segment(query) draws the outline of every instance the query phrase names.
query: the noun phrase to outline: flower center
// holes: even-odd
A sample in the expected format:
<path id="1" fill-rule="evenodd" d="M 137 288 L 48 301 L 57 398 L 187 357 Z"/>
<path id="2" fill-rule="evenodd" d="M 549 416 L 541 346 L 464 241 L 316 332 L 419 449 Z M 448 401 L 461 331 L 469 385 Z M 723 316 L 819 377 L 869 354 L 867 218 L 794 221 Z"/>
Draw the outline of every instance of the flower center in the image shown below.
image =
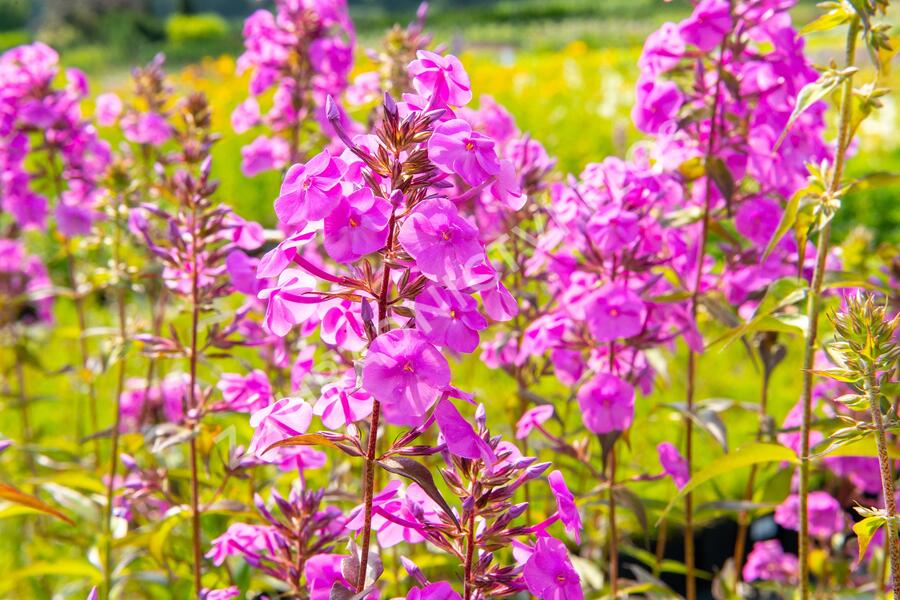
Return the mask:
<path id="1" fill-rule="evenodd" d="M 617 317 L 620 313 L 619 309 L 615 307 L 611 307 L 609 310 L 609 315 L 613 317 Z"/>
<path id="2" fill-rule="evenodd" d="M 445 229 L 440 232 L 442 239 L 446 241 L 450 241 L 452 237 L 452 233 L 449 229 Z"/>
<path id="3" fill-rule="evenodd" d="M 451 318 L 456 319 L 457 317 L 457 313 L 456 309 L 451 309 L 449 314 Z"/>
<path id="4" fill-rule="evenodd" d="M 359 226 L 359 223 L 355 217 L 350 217 L 348 220 L 348 224 L 352 227 L 354 228 Z"/>
<path id="5" fill-rule="evenodd" d="M 411 360 L 407 360 L 403 366 L 403 370 L 411 373 L 414 372 L 413 366 Z"/>
<path id="6" fill-rule="evenodd" d="M 308 178 L 303 182 L 302 186 L 304 190 L 308 190 L 311 187 L 312 183 L 312 178 Z"/>
<path id="7" fill-rule="evenodd" d="M 565 574 L 561 573 L 556 576 L 557 583 L 563 584 L 566 583 L 567 579 Z"/>
<path id="8" fill-rule="evenodd" d="M 468 151 L 473 151 L 475 147 L 475 143 L 470 140 L 466 140 L 465 145 L 465 149 Z"/>

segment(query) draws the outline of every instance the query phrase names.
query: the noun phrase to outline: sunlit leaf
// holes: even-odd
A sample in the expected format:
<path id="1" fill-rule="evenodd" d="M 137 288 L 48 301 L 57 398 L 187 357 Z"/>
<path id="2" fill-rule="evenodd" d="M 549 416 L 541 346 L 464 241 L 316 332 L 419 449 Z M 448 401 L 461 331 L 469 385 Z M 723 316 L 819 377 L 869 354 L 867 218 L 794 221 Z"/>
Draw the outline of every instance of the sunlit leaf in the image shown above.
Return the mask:
<path id="1" fill-rule="evenodd" d="M 59 510 L 51 506 L 34 496 L 25 493 L 10 485 L 4 483 L 0 483 L 0 499 L 30 508 L 37 511 L 53 516 L 71 525 L 75 525 L 74 521 Z"/>
<path id="2" fill-rule="evenodd" d="M 392 457 L 379 460 L 378 464 L 387 471 L 411 480 L 418 484 L 431 499 L 438 503 L 446 515 L 459 527 L 459 522 L 453 511 L 436 486 L 430 471 L 426 466 L 413 459 L 406 457 Z"/>
<path id="3" fill-rule="evenodd" d="M 872 516 L 855 523 L 852 528 L 857 535 L 858 543 L 858 550 L 857 565 L 861 562 L 866 553 L 868 547 L 875 534 L 882 526 L 886 524 L 886 517 Z"/>
<path id="4" fill-rule="evenodd" d="M 722 475 L 730 473 L 737 469 L 757 464 L 762 464 L 774 462 L 788 462 L 794 464 L 799 464 L 799 459 L 794 451 L 782 445 L 771 443 L 754 443 L 736 450 L 717 459 L 696 473 L 669 503 L 658 520 L 661 522 L 674 504 L 682 499 L 684 495 L 692 491 L 702 484 Z"/>

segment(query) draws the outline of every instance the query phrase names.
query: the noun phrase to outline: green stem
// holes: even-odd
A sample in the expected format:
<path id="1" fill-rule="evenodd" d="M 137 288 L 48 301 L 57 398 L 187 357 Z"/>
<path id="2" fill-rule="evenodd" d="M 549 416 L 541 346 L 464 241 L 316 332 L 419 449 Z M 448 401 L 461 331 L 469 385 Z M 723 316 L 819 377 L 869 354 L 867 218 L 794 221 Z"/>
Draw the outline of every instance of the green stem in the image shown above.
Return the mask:
<path id="1" fill-rule="evenodd" d="M 809 581 L 809 534 L 808 501 L 811 459 L 810 454 L 810 426 L 812 415 L 812 399 L 813 369 L 817 342 L 820 302 L 830 238 L 831 224 L 830 220 L 822 227 L 817 241 L 816 260 L 812 281 L 807 301 L 808 327 L 805 342 L 802 377 L 803 383 L 801 399 L 803 414 L 801 425 L 800 482 L 799 490 L 800 502 L 799 560 L 800 570 L 800 600 L 808 600 L 810 594 Z M 841 99 L 835 162 L 827 192 L 829 197 L 833 197 L 840 187 L 849 138 L 852 108 L 852 74 L 844 80 Z M 854 66 L 856 52 L 856 45 L 859 29 L 859 20 L 855 18 L 849 26 L 846 44 L 846 67 Z"/>
<path id="2" fill-rule="evenodd" d="M 900 598 L 900 539 L 898 539 L 898 529 L 896 519 L 895 486 L 892 471 L 891 461 L 888 454 L 886 436 L 879 397 L 879 391 L 874 367 L 869 364 L 866 374 L 865 389 L 868 399 L 873 423 L 876 429 L 875 433 L 887 522 L 887 536 L 889 551 L 892 581 L 893 597 Z"/>
<path id="3" fill-rule="evenodd" d="M 111 450 L 109 476 L 107 487 L 106 508 L 104 523 L 105 541 L 103 598 L 109 598 L 112 590 L 112 573 L 113 569 L 112 552 L 112 531 L 114 488 L 118 465 L 121 417 L 120 399 L 125 387 L 126 363 L 125 345 L 127 339 L 127 328 L 125 288 L 121 266 L 122 223 L 120 217 L 124 207 L 123 203 L 115 207 L 115 228 L 113 257 L 115 277 L 114 282 L 118 290 L 117 298 L 119 335 L 122 354 L 119 358 L 116 389 L 114 400 L 114 422 L 111 433 Z"/>
<path id="4" fill-rule="evenodd" d="M 200 234 L 197 228 L 197 201 L 193 198 L 191 223 L 192 235 L 192 252 L 191 333 L 190 368 L 190 388 L 189 393 L 190 409 L 196 413 L 193 417 L 197 420 L 193 425 L 196 429 L 189 442 L 190 452 L 191 487 L 193 574 L 195 593 L 195 597 L 200 599 L 202 590 L 202 567 L 201 538 L 199 499 L 199 483 L 197 463 L 197 446 L 196 439 L 200 426 L 200 414 L 196 392 L 197 380 L 199 315 L 198 246 L 197 239 Z"/>
<path id="5" fill-rule="evenodd" d="M 613 444 L 610 450 L 609 457 L 609 513 L 608 517 L 610 554 L 610 563 L 609 570 L 610 574 L 611 596 L 615 600 L 618 596 L 618 544 L 619 542 L 616 521 L 616 503 L 614 491 L 616 474 L 616 457 L 615 444 Z"/>

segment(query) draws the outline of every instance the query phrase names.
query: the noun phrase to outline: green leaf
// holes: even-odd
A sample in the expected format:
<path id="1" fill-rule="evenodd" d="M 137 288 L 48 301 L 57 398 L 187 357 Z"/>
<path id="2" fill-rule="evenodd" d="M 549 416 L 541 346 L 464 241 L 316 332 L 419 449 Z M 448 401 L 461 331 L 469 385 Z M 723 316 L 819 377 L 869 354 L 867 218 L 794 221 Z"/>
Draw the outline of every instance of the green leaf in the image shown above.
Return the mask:
<path id="1" fill-rule="evenodd" d="M 848 75 L 848 73 L 839 73 L 832 71 L 828 71 L 820 76 L 816 81 L 806 85 L 799 92 L 794 109 L 783 131 L 777 141 L 773 149 L 774 151 L 778 149 L 796 120 L 808 109 L 814 104 L 828 95 L 836 89 Z"/>
<path id="2" fill-rule="evenodd" d="M 274 443 L 267 447 L 261 454 L 267 453 L 271 450 L 279 447 L 296 446 L 309 446 L 320 445 L 328 447 L 337 447 L 335 443 L 320 434 L 302 434 L 284 439 Z"/>
<path id="3" fill-rule="evenodd" d="M 854 524 L 852 528 L 856 534 L 858 539 L 858 552 L 857 565 L 861 562 L 872 539 L 875 534 L 886 522 L 885 517 L 873 516 L 864 519 Z"/>
<path id="4" fill-rule="evenodd" d="M 63 576 L 67 579 L 86 578 L 93 584 L 99 584 L 102 580 L 102 575 L 99 570 L 86 560 L 70 559 L 61 559 L 45 562 L 34 562 L 18 570 L 4 573 L 3 579 L 0 583 L 0 591 L 8 591 L 14 589 L 18 581 L 26 578 L 46 576 Z"/>
<path id="5" fill-rule="evenodd" d="M 788 462 L 799 465 L 799 459 L 794 451 L 780 444 L 768 443 L 754 443 L 736 450 L 717 459 L 696 473 L 669 503 L 661 515 L 658 522 L 662 521 L 673 506 L 687 494 L 706 482 L 724 474 L 730 473 L 737 469 L 753 465 L 774 462 Z"/>
<path id="6" fill-rule="evenodd" d="M 57 509 L 45 503 L 39 499 L 31 495 L 25 493 L 10 485 L 4 483 L 0 483 L 0 499 L 30 508 L 37 511 L 53 516 L 71 525 L 75 525 L 74 521 Z"/>
<path id="7" fill-rule="evenodd" d="M 717 188 L 726 201 L 730 203 L 733 197 L 735 189 L 735 184 L 733 176 L 724 161 L 717 157 L 713 157 L 708 162 L 706 166 L 707 173 L 712 179 Z"/>
<path id="8" fill-rule="evenodd" d="M 801 201 L 806 195 L 806 189 L 801 189 L 794 193 L 790 199 L 782 215 L 778 225 L 762 256 L 761 262 L 765 262 L 768 257 L 787 232 L 792 229 L 797 218 Z"/>
<path id="9" fill-rule="evenodd" d="M 728 346 L 737 339 L 755 331 L 788 331 L 799 326 L 800 322 L 796 320 L 781 320 L 777 318 L 773 320 L 765 320 L 771 315 L 782 308 L 792 305 L 805 298 L 808 291 L 805 280 L 790 277 L 776 280 L 769 285 L 765 294 L 750 320 L 726 333 L 708 346 L 712 347 L 719 344 L 723 344 L 723 348 Z"/>
<path id="10" fill-rule="evenodd" d="M 810 33 L 828 31 L 837 27 L 847 22 L 851 17 L 846 11 L 843 5 L 841 5 L 820 16 L 808 24 L 800 30 L 799 35 L 803 36 Z"/>
<path id="11" fill-rule="evenodd" d="M 175 508 L 153 533 L 149 539 L 148 548 L 149 554 L 162 566 L 166 566 L 166 561 L 164 553 L 165 546 L 169 536 L 175 527 L 190 517 L 190 511 L 179 508 Z"/>

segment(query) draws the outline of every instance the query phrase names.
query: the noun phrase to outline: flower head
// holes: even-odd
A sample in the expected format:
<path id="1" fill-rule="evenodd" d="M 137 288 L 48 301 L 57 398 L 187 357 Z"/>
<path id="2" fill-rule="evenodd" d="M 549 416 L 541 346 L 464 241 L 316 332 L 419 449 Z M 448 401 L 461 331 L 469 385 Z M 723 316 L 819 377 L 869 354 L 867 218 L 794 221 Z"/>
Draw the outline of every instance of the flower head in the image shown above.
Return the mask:
<path id="1" fill-rule="evenodd" d="M 439 169 L 447 173 L 459 175 L 465 182 L 472 186 L 480 185 L 500 172 L 501 166 L 495 150 L 493 140 L 473 131 L 469 123 L 461 119 L 453 119 L 437 125 L 428 142 L 428 156 Z"/>
<path id="2" fill-rule="evenodd" d="M 399 329 L 379 335 L 371 345 L 363 363 L 362 376 L 363 388 L 381 403 L 388 421 L 396 424 L 407 425 L 416 425 L 438 398 L 439 393 L 450 384 L 450 370 L 446 359 L 427 339 L 420 331 L 408 329 Z"/>
<path id="3" fill-rule="evenodd" d="M 433 343 L 458 352 L 472 352 L 477 348 L 479 340 L 478 332 L 488 327 L 487 321 L 478 310 L 477 302 L 470 295 L 460 292 L 446 289 L 436 285 L 428 285 L 415 300 L 416 326 Z"/>
<path id="4" fill-rule="evenodd" d="M 385 246 L 392 209 L 390 202 L 380 197 L 375 197 L 370 187 L 363 187 L 340 199 L 324 222 L 324 246 L 329 255 L 337 262 L 350 263 Z"/>
<path id="5" fill-rule="evenodd" d="M 634 413 L 634 388 L 624 380 L 612 374 L 601 373 L 597 375 L 579 390 L 577 397 L 582 413 L 582 419 L 586 427 L 594 433 L 603 434 L 627 429 L 631 424 Z"/>
<path id="6" fill-rule="evenodd" d="M 582 520 L 572 494 L 568 487 L 562 474 L 559 470 L 555 470 L 548 475 L 550 487 L 556 501 L 559 516 L 568 534 L 574 539 L 576 543 L 580 543 L 580 533 L 583 527 Z"/>
<path id="7" fill-rule="evenodd" d="M 443 56 L 426 50 L 420 50 L 417 54 L 417 58 L 409 64 L 408 71 L 412 79 L 414 87 L 418 94 L 429 99 L 434 106 L 442 106 L 448 104 L 456 106 L 463 106 L 472 100 L 472 93 L 469 78 L 458 58 L 452 55 Z"/>
<path id="8" fill-rule="evenodd" d="M 301 226 L 311 221 L 319 221 L 330 215 L 343 196 L 341 181 L 346 167 L 342 161 L 325 150 L 315 156 L 306 163 L 293 165 L 286 174 L 278 197 L 275 202 L 275 211 L 281 223 L 292 226 Z"/>
<path id="9" fill-rule="evenodd" d="M 546 600 L 583 600 L 583 593 L 580 582 L 580 577 L 572 565 L 565 547 L 561 542 L 551 537 L 542 537 L 538 540 L 530 557 L 525 564 L 523 571 L 526 584 L 530 593 L 538 598 Z"/>

